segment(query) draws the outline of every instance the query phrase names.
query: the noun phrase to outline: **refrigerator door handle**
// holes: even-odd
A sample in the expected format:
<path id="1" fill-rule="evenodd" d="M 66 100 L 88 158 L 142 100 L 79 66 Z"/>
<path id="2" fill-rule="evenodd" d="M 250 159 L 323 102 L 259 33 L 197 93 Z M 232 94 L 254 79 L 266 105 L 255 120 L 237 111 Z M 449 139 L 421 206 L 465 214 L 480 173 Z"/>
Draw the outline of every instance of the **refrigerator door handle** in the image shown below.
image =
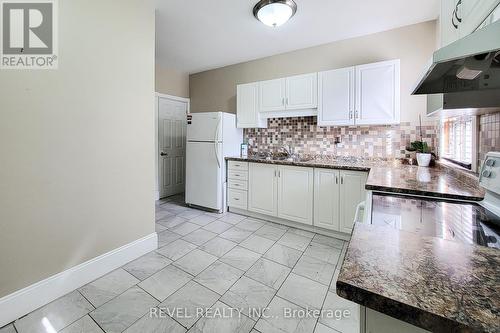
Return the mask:
<path id="1" fill-rule="evenodd" d="M 220 126 L 221 121 L 219 118 L 219 120 L 216 127 L 214 135 L 214 150 L 217 163 L 217 164 L 220 170 L 221 166 L 219 159 L 218 152 L 218 134 Z"/>

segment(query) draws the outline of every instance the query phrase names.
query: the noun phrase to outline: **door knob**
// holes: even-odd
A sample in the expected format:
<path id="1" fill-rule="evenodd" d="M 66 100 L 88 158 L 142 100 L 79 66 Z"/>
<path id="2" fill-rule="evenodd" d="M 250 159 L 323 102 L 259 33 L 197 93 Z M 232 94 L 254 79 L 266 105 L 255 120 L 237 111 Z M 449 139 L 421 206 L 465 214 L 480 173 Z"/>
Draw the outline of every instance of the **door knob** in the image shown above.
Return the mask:
<path id="1" fill-rule="evenodd" d="M 160 155 L 163 156 L 168 156 L 168 154 L 163 152 L 161 152 Z"/>

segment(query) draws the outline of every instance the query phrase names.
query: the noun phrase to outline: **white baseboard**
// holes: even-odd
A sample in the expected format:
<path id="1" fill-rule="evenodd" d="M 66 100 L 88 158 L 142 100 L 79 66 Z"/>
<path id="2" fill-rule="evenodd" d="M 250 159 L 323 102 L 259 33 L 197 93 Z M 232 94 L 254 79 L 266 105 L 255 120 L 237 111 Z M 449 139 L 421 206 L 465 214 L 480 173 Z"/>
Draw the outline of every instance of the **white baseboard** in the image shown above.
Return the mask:
<path id="1" fill-rule="evenodd" d="M 66 294 L 96 279 L 157 248 L 157 235 L 156 232 L 111 251 L 38 282 L 1 298 L 0 301 L 0 327 L 1 327 Z"/>
<path id="2" fill-rule="evenodd" d="M 238 214 L 276 223 L 291 227 L 297 228 L 327 236 L 347 241 L 350 241 L 351 235 L 346 233 L 334 231 L 319 227 L 296 222 L 276 217 L 270 216 L 241 209 L 232 207 L 230 207 L 228 211 Z"/>

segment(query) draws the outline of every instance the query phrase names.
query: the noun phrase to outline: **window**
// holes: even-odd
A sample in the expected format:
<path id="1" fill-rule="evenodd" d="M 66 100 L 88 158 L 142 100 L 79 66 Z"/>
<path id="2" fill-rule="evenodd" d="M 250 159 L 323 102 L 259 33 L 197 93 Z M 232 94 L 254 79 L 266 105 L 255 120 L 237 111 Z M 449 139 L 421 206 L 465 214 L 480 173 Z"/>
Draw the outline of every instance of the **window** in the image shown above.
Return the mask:
<path id="1" fill-rule="evenodd" d="M 465 117 L 463 118 L 450 118 L 442 120 L 442 123 L 440 137 L 440 147 L 441 157 L 447 160 L 470 170 L 476 171 L 476 163 L 477 159 L 475 145 L 476 147 L 476 117 Z"/>

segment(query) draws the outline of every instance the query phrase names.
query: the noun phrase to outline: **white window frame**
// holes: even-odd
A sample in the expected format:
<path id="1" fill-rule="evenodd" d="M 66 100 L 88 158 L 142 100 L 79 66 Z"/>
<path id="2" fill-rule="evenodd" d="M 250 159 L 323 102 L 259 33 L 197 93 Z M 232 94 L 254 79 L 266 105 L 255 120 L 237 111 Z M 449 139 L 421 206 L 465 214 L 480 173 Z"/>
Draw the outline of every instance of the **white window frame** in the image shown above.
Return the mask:
<path id="1" fill-rule="evenodd" d="M 478 126 L 479 124 L 478 120 L 478 116 L 466 116 L 462 117 L 456 117 L 456 121 L 464 123 L 470 119 L 472 123 L 471 144 L 471 171 L 477 172 L 478 164 L 478 140 L 479 130 Z M 449 118 L 442 118 L 440 128 L 440 138 L 439 143 L 440 151 L 443 155 L 441 157 L 449 159 L 443 153 L 449 149 L 445 149 L 444 144 L 443 136 L 444 124 L 446 122 L 453 121 Z M 450 118 L 455 118 L 454 116 Z"/>

